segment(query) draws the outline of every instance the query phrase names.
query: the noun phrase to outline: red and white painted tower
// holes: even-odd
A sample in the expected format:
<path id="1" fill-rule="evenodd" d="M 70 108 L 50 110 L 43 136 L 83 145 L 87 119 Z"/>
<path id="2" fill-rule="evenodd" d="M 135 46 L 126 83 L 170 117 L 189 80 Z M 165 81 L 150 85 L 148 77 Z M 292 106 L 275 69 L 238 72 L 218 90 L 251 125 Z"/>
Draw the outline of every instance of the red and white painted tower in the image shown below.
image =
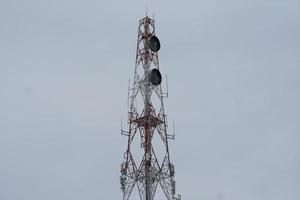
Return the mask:
<path id="1" fill-rule="evenodd" d="M 162 91 L 162 77 L 159 68 L 159 63 L 158 52 L 160 48 L 160 42 L 155 33 L 155 27 L 154 20 L 147 16 L 139 21 L 135 68 L 133 85 L 129 85 L 128 99 L 129 97 L 128 126 L 128 130 L 122 130 L 122 135 L 128 136 L 128 141 L 127 148 L 124 154 L 124 160 L 121 166 L 121 172 L 120 181 L 123 194 L 123 200 L 135 199 L 146 200 L 154 200 L 158 186 L 164 194 L 167 200 L 181 200 L 180 195 L 175 195 L 175 182 L 174 177 L 175 173 L 174 166 L 170 159 L 168 143 L 169 139 L 174 139 L 174 134 L 168 134 L 167 129 L 167 117 L 164 108 L 164 99 L 168 95 Z M 137 188 L 138 197 L 131 197 L 133 193 L 134 188 Z"/>

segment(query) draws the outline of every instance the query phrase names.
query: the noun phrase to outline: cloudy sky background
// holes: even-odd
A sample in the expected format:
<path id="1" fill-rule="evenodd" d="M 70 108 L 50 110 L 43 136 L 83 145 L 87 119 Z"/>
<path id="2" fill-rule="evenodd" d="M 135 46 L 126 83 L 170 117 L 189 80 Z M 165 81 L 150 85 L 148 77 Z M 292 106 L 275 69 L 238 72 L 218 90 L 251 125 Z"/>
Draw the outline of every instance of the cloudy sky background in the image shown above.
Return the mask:
<path id="1" fill-rule="evenodd" d="M 300 200 L 300 120 L 300 0 L 252 0 L 160 1 L 156 0 L 150 1 L 53 0 L 49 1 L 31 0 L 0 0 L 0 200 L 64 200 L 68 199 L 79 200 L 121 199 L 119 180 L 119 170 L 127 138 L 120 136 L 120 117 L 126 117 L 128 79 L 133 76 L 138 20 L 144 16 L 147 9 L 150 16 L 155 12 L 156 32 L 161 41 L 160 66 L 163 74 L 168 74 L 169 94 L 166 104 L 169 121 L 176 120 L 176 140 L 170 144 L 172 156 L 176 169 L 177 191 L 187 200 Z"/>

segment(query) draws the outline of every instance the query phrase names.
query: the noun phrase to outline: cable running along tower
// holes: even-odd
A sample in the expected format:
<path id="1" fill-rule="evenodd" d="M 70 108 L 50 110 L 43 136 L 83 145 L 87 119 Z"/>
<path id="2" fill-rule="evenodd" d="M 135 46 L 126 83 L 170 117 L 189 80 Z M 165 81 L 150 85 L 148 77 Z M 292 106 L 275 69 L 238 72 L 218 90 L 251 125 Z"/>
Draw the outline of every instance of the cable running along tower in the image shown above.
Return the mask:
<path id="1" fill-rule="evenodd" d="M 164 109 L 163 98 L 167 97 L 167 93 L 163 93 L 161 85 L 162 77 L 159 68 L 158 52 L 160 48 L 160 44 L 159 40 L 155 35 L 155 27 L 154 20 L 147 16 L 139 20 L 134 80 L 131 86 L 129 82 L 128 99 L 129 106 L 128 117 L 128 130 L 121 129 L 121 134 L 128 137 L 127 149 L 124 154 L 124 160 L 121 166 L 121 172 L 120 181 L 123 194 L 123 200 L 136 199 L 137 198 L 130 198 L 133 190 L 137 187 L 139 200 L 153 200 L 158 187 L 160 187 L 167 200 L 181 200 L 181 195 L 175 195 L 174 165 L 171 163 L 169 154 L 168 139 L 174 139 L 175 134 L 167 134 L 167 119 Z M 159 145 L 159 151 L 153 146 L 153 138 L 155 135 L 158 139 Z M 134 155 L 135 151 L 139 151 L 140 158 Z"/>

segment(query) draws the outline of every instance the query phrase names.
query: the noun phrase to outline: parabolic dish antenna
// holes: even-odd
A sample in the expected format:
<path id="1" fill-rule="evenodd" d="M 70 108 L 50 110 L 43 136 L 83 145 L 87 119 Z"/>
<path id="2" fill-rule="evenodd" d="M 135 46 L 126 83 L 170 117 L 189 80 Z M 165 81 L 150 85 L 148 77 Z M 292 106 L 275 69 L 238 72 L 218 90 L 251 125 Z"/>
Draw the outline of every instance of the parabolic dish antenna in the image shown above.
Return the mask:
<path id="1" fill-rule="evenodd" d="M 156 86 L 160 84 L 162 80 L 162 78 L 161 74 L 158 69 L 153 69 L 150 73 L 150 81 L 152 85 Z"/>
<path id="2" fill-rule="evenodd" d="M 153 36 L 152 35 L 148 41 L 148 45 L 151 50 L 151 51 L 155 52 L 159 51 L 160 47 L 160 42 L 158 38 L 154 35 Z"/>

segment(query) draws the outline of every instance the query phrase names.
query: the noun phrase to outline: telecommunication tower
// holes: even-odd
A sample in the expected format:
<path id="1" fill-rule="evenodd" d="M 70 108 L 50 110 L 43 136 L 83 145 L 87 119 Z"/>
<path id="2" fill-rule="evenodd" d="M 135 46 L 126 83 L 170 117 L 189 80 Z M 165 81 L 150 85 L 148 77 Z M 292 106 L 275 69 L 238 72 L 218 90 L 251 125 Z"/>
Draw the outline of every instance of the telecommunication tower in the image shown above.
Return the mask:
<path id="1" fill-rule="evenodd" d="M 155 27 L 154 20 L 147 16 L 139 20 L 136 57 L 133 85 L 129 83 L 128 96 L 129 111 L 128 112 L 128 130 L 121 129 L 122 135 L 128 136 L 128 141 L 127 148 L 124 154 L 124 160 L 121 166 L 121 172 L 120 181 L 123 194 L 123 200 L 127 200 L 131 199 L 133 189 L 137 186 L 138 195 L 139 200 L 153 200 L 158 187 L 162 190 L 167 200 L 181 200 L 181 195 L 175 195 L 175 182 L 174 177 L 175 173 L 174 166 L 170 160 L 168 140 L 176 138 L 174 134 L 168 134 L 167 129 L 167 117 L 164 108 L 163 99 L 167 97 L 167 93 L 163 93 L 161 84 L 162 78 L 159 68 L 159 63 L 158 52 L 160 48 L 160 42 L 155 33 Z M 153 136 L 158 136 L 161 149 L 157 153 L 153 143 Z M 135 155 L 133 151 L 140 151 L 141 155 L 139 160 Z M 138 141 L 140 145 L 135 145 L 134 141 Z"/>

